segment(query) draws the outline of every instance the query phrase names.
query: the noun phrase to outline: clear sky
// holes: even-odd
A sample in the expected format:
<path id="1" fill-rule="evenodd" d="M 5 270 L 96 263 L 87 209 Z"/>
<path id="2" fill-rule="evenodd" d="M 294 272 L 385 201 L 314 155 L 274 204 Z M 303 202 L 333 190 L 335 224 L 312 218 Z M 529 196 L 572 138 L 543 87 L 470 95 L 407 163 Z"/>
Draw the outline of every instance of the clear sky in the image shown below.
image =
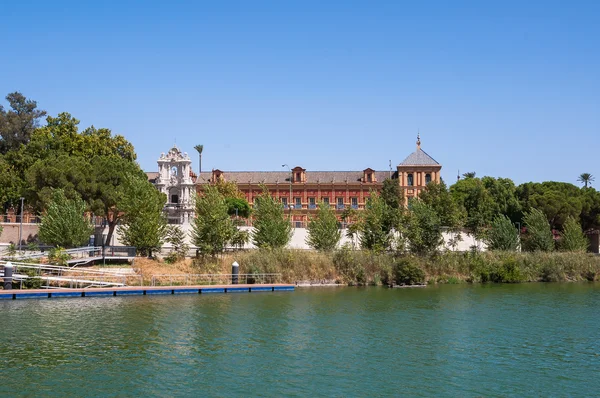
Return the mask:
<path id="1" fill-rule="evenodd" d="M 423 149 L 443 165 L 442 177 L 454 182 L 457 171 L 512 178 L 517 182 L 552 180 L 574 182 L 581 172 L 593 173 L 600 182 L 600 1 L 448 1 L 283 1 L 32 1 L 1 0 L 0 95 L 19 90 L 53 115 L 66 111 L 81 120 L 81 126 L 108 127 L 133 142 L 141 165 L 147 171 L 157 170 L 156 159 L 175 143 L 192 156 L 194 171 L 199 165 L 193 145 L 204 144 L 203 170 L 282 170 L 281 164 L 300 165 L 309 170 L 387 170 L 389 159 L 395 166 L 414 150 L 417 130 L 421 132 Z"/>

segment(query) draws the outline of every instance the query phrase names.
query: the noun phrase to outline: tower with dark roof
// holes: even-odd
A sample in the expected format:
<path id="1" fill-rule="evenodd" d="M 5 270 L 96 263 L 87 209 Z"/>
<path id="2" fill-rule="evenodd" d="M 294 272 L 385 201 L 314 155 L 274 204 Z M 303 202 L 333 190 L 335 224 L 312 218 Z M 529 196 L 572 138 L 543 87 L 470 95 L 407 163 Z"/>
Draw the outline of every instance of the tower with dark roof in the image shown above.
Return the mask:
<path id="1" fill-rule="evenodd" d="M 421 148 L 420 134 L 417 135 L 416 150 L 412 153 L 397 166 L 397 175 L 399 186 L 403 189 L 406 205 L 411 198 L 418 197 L 421 191 L 425 188 L 428 183 L 433 182 L 440 183 L 440 177 L 441 165 Z"/>

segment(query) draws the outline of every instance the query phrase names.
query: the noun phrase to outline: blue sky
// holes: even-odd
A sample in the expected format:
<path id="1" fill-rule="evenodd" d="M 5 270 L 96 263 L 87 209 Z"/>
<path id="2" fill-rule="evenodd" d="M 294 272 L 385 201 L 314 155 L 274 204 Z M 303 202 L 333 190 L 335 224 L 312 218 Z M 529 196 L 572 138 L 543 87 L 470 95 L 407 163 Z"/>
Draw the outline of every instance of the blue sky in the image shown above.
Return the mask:
<path id="1" fill-rule="evenodd" d="M 420 130 L 424 149 L 443 165 L 442 177 L 454 182 L 457 171 L 512 178 L 517 182 L 552 180 L 575 182 L 579 173 L 588 172 L 600 177 L 598 154 L 600 135 L 600 3 L 596 1 L 328 1 L 90 1 L 3 1 L 0 17 L 1 50 L 0 67 L 0 95 L 19 90 L 53 115 L 66 110 L 81 120 L 81 126 L 108 127 L 134 143 L 141 166 L 148 171 L 157 169 L 156 159 L 175 143 L 192 156 L 197 171 L 196 144 L 204 144 L 203 170 L 280 170 L 283 163 L 313 170 L 359 170 L 369 167 L 387 171 L 389 159 L 394 166 L 415 149 L 416 131 Z"/>

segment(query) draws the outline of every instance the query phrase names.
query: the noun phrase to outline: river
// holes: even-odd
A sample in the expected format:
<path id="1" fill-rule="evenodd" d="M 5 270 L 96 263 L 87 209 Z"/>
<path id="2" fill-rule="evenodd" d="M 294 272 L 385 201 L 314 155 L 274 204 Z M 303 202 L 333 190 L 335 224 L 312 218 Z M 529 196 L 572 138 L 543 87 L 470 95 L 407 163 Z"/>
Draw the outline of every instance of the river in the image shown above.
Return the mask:
<path id="1" fill-rule="evenodd" d="M 2 324 L 0 396 L 311 396 L 483 396 L 487 397 L 596 396 L 600 394 L 600 284 L 534 284 L 510 285 L 449 285 L 410 289 L 362 288 L 300 288 L 293 292 L 269 293 L 22 300 L 0 302 Z"/>

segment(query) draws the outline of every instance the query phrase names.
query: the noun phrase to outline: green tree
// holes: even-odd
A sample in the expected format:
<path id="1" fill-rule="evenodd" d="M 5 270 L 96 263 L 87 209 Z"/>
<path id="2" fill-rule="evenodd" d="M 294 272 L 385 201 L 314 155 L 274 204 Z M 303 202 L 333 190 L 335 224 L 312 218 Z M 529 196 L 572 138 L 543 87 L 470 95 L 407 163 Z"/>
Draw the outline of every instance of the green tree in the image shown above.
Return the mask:
<path id="1" fill-rule="evenodd" d="M 583 173 L 578 177 L 577 181 L 582 183 L 584 184 L 584 188 L 588 188 L 588 185 L 592 186 L 591 185 L 591 181 L 592 183 L 595 179 L 593 175 L 589 173 Z"/>
<path id="2" fill-rule="evenodd" d="M 600 192 L 596 191 L 595 189 L 590 187 L 591 188 L 583 189 L 582 196 L 582 210 L 580 218 L 581 218 L 582 226 L 585 231 L 592 229 L 600 229 Z"/>
<path id="3" fill-rule="evenodd" d="M 543 212 L 551 226 L 557 229 L 563 229 L 563 225 L 567 218 L 571 217 L 575 218 L 580 216 L 583 208 L 582 191 L 573 184 L 549 181 L 541 183 L 528 183 L 520 185 L 517 189 L 517 194 L 524 210 L 535 208 Z"/>
<path id="4" fill-rule="evenodd" d="M 15 206 L 19 203 L 19 199 L 24 185 L 23 181 L 19 176 L 14 167 L 10 162 L 6 160 L 4 156 L 0 154 L 0 206 L 1 210 L 5 210 L 10 207 Z"/>
<path id="5" fill-rule="evenodd" d="M 437 251 L 443 242 L 440 219 L 433 208 L 419 200 L 415 200 L 411 207 L 408 218 L 408 224 L 405 231 L 405 234 L 409 250 L 413 253 L 421 255 L 425 255 L 433 253 Z"/>
<path id="6" fill-rule="evenodd" d="M 559 246 L 562 251 L 575 252 L 584 252 L 588 249 L 589 242 L 587 238 L 583 232 L 580 223 L 575 219 L 570 217 L 566 221 L 564 225 L 564 229 L 561 235 L 560 245 Z"/>
<path id="7" fill-rule="evenodd" d="M 283 207 L 281 203 L 273 198 L 264 186 L 263 191 L 259 197 L 257 197 L 254 211 L 253 211 L 255 219 L 254 224 L 254 231 L 252 235 L 253 243 L 260 248 L 271 248 L 269 249 L 281 248 L 287 245 L 291 238 L 292 232 L 290 221 L 285 217 Z"/>
<path id="8" fill-rule="evenodd" d="M 362 221 L 360 224 L 361 229 L 359 236 L 360 245 L 362 249 L 373 250 L 379 251 L 388 249 L 390 246 L 392 234 L 386 222 L 389 209 L 385 202 L 380 195 L 372 190 L 367 200 L 365 208 L 362 214 Z"/>
<path id="9" fill-rule="evenodd" d="M 244 218 L 248 218 L 251 213 L 251 209 L 248 201 L 244 198 L 228 197 L 224 197 L 228 208 L 228 215 L 233 216 Z"/>
<path id="10" fill-rule="evenodd" d="M 507 178 L 495 178 L 486 176 L 482 178 L 482 182 L 492 200 L 493 206 L 492 212 L 494 216 L 502 215 L 506 215 L 514 222 L 521 222 L 522 212 L 521 205 L 516 193 L 517 188 L 512 180 Z"/>
<path id="11" fill-rule="evenodd" d="M 443 181 L 439 182 L 441 183 L 430 182 L 424 190 L 420 193 L 419 199 L 436 213 L 442 226 L 450 228 L 452 230 L 456 230 L 462 226 L 466 217 L 466 212 L 462 207 L 458 205 Z"/>
<path id="12" fill-rule="evenodd" d="M 22 145 L 28 144 L 32 133 L 39 125 L 40 119 L 46 115 L 45 111 L 37 109 L 37 105 L 36 101 L 27 99 L 24 95 L 19 92 L 14 92 L 7 95 L 6 98 L 11 109 L 6 111 L 1 104 L 0 107 L 0 153 L 4 154 L 12 150 L 17 150 Z"/>
<path id="13" fill-rule="evenodd" d="M 336 247 L 341 237 L 341 232 L 338 226 L 338 221 L 335 213 L 328 204 L 321 202 L 319 205 L 316 217 L 311 217 L 307 227 L 308 233 L 306 240 L 306 242 L 311 248 L 322 251 L 331 251 Z"/>
<path id="14" fill-rule="evenodd" d="M 171 254 L 169 256 L 172 262 L 183 259 L 187 254 L 189 247 L 186 242 L 186 238 L 185 233 L 180 226 L 176 225 L 171 225 L 167 227 L 167 233 L 165 241 L 171 244 L 172 250 Z"/>
<path id="15" fill-rule="evenodd" d="M 519 235 L 517 230 L 511 220 L 507 216 L 502 214 L 495 217 L 492 223 L 491 228 L 488 234 L 486 241 L 489 250 L 512 251 L 516 251 L 519 246 Z"/>
<path id="16" fill-rule="evenodd" d="M 145 181 L 130 174 L 124 181 L 124 189 L 125 193 L 119 201 L 118 207 L 123 214 L 122 218 L 122 222 L 118 230 L 118 234 L 122 242 L 129 246 L 135 246 L 139 254 L 151 257 L 153 251 L 159 250 L 163 243 L 167 234 L 167 220 L 163 213 L 163 209 L 166 202 L 166 196 L 158 191 L 155 187 L 146 180 Z"/>
<path id="17" fill-rule="evenodd" d="M 458 181 L 450 187 L 450 191 L 457 204 L 466 210 L 467 215 L 465 225 L 477 238 L 481 238 L 486 228 L 490 225 L 494 215 L 493 212 L 494 204 L 492 198 L 481 180 L 475 177 L 471 177 Z"/>
<path id="18" fill-rule="evenodd" d="M 81 246 L 87 243 L 93 231 L 93 227 L 84 215 L 86 208 L 85 202 L 81 198 L 69 199 L 65 196 L 64 191 L 60 189 L 55 189 L 52 194 L 52 198 L 47 208 L 46 214 L 43 216 L 39 231 L 39 239 L 44 243 L 68 248 Z"/>
<path id="19" fill-rule="evenodd" d="M 27 196 L 29 202 L 37 209 L 41 211 L 45 208 L 51 188 L 59 188 L 64 190 L 67 197 L 72 198 L 78 195 L 88 204 L 88 208 L 97 216 L 104 217 L 108 226 L 108 230 L 105 244 L 110 243 L 116 227 L 125 213 L 119 206 L 126 194 L 127 180 L 132 177 L 147 182 L 147 177 L 135 162 L 116 156 L 98 156 L 88 159 L 78 156 L 70 156 L 63 154 L 38 160 L 27 172 L 27 179 L 29 187 Z"/>
<path id="20" fill-rule="evenodd" d="M 465 179 L 474 178 L 476 177 L 476 172 L 467 172 L 463 174 L 463 176 Z"/>
<path id="21" fill-rule="evenodd" d="M 534 208 L 525 214 L 524 220 L 527 230 L 526 234 L 522 237 L 523 249 L 527 251 L 539 251 L 548 252 L 554 250 L 554 241 L 550 226 L 546 217 L 542 211 Z"/>
<path id="22" fill-rule="evenodd" d="M 50 156 L 56 156 L 62 153 L 72 156 L 80 156 L 88 159 L 97 156 L 115 156 L 133 162 L 136 158 L 133 145 L 120 135 L 112 135 L 111 130 L 104 128 L 96 129 L 93 125 L 80 133 L 78 129 L 79 121 L 68 113 L 61 113 L 56 118 L 48 116 L 46 126 L 36 129 L 32 134 L 30 142 L 25 149 L 34 159 L 43 159 Z"/>
<path id="23" fill-rule="evenodd" d="M 247 230 L 243 230 L 238 228 L 236 232 L 231 240 L 231 245 L 238 248 L 238 249 L 242 249 L 250 240 L 250 234 Z"/>
<path id="24" fill-rule="evenodd" d="M 228 208 L 225 199 L 215 186 L 207 185 L 205 188 L 202 196 L 197 196 L 195 200 L 195 209 L 196 217 L 193 221 L 192 226 L 192 239 L 194 244 L 197 248 L 199 254 L 215 256 L 223 252 L 226 246 L 236 234 L 237 229 L 228 213 Z"/>
<path id="25" fill-rule="evenodd" d="M 397 179 L 395 180 L 387 178 L 383 182 L 381 192 L 381 197 L 388 207 L 395 209 L 401 208 L 403 204 L 403 198 L 402 191 L 400 187 Z"/>

